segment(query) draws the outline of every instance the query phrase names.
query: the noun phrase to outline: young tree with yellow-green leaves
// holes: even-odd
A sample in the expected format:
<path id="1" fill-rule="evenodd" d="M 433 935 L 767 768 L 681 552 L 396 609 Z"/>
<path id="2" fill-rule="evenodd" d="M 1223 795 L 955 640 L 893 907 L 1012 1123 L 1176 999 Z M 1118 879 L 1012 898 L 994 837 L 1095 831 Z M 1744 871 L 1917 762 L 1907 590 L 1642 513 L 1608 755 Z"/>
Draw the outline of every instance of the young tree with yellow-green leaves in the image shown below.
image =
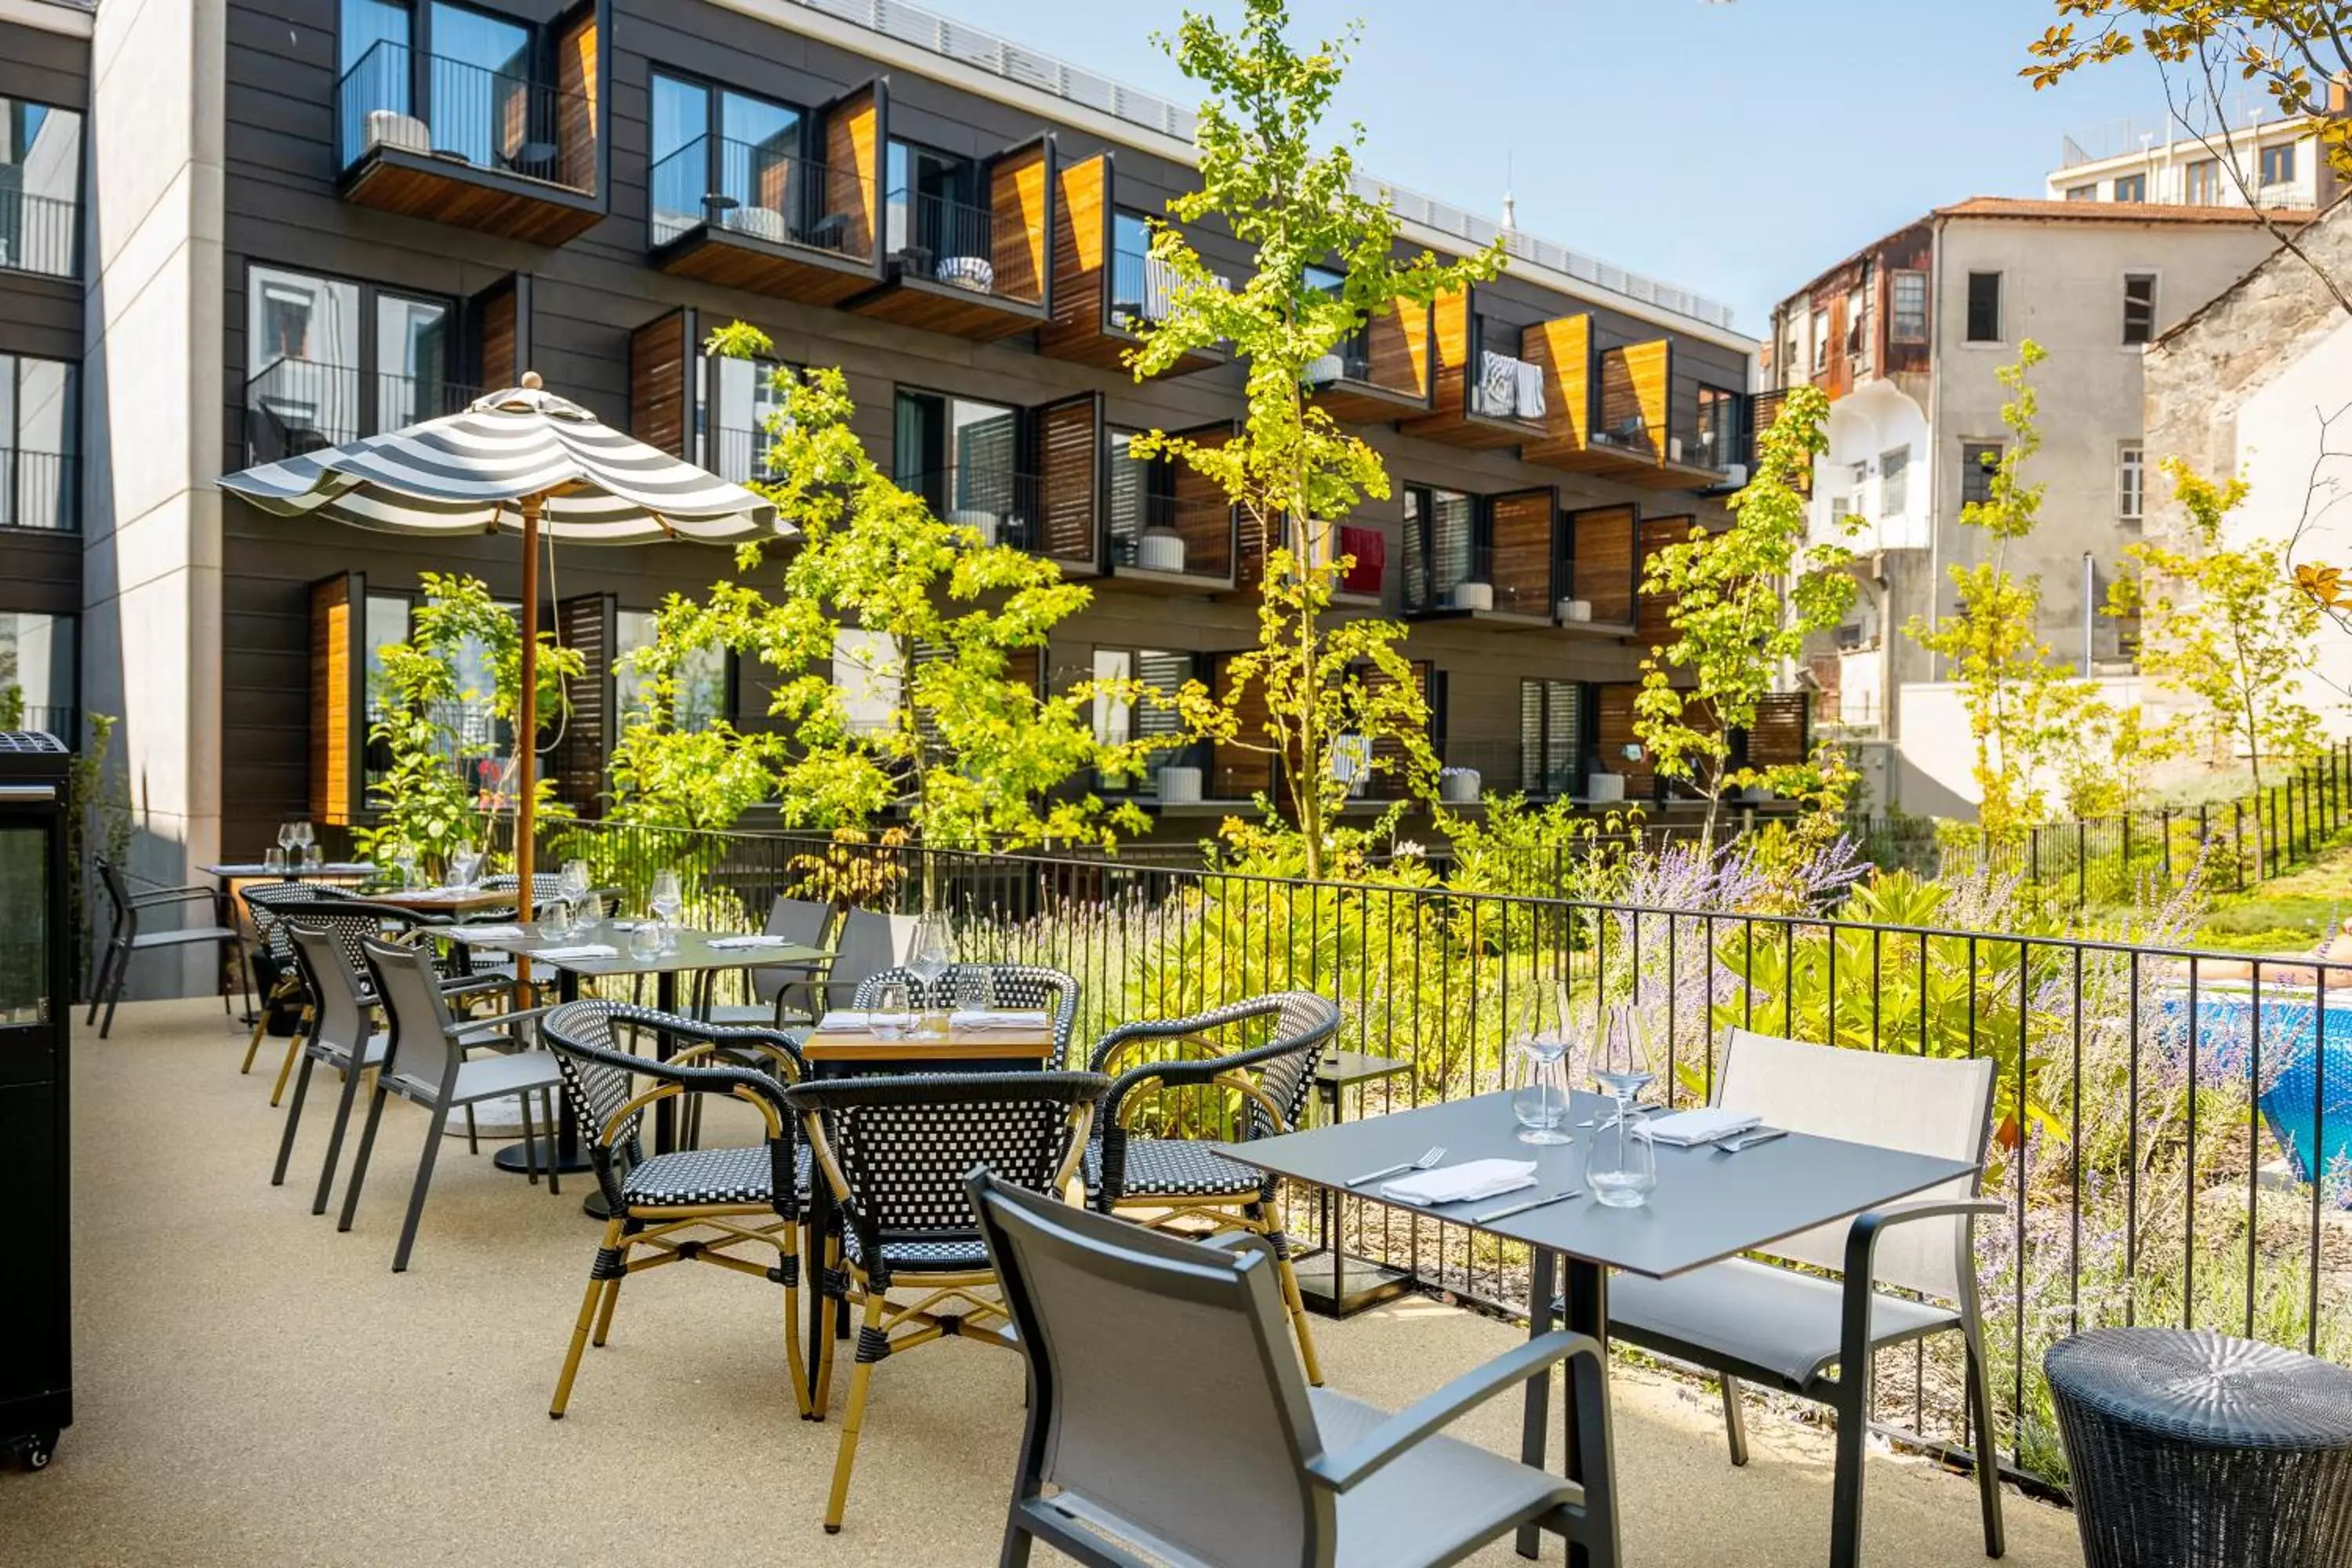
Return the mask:
<path id="1" fill-rule="evenodd" d="M 1168 370 L 1192 352 L 1224 344 L 1247 365 L 1245 430 L 1221 445 L 1152 431 L 1129 445 L 1137 458 L 1161 454 L 1190 466 L 1247 513 L 1265 550 L 1256 646 L 1229 659 L 1221 693 L 1191 683 L 1175 702 L 1191 734 L 1273 759 L 1281 799 L 1262 801 L 1268 834 L 1295 848 L 1306 875 L 1320 879 L 1370 837 L 1340 827 L 1339 813 L 1361 773 L 1402 769 L 1411 797 L 1428 798 L 1435 777 L 1427 705 L 1401 647 L 1406 629 L 1381 618 L 1332 620 L 1333 592 L 1353 562 L 1335 551 L 1336 530 L 1361 500 L 1391 494 L 1380 456 L 1312 403 L 1309 368 L 1397 300 L 1426 302 L 1500 270 L 1499 247 L 1449 263 L 1426 253 L 1399 260 L 1397 215 L 1357 190 L 1354 158 L 1364 134 L 1357 125 L 1337 145 L 1317 145 L 1358 29 L 1305 53 L 1290 42 L 1285 0 L 1249 0 L 1236 31 L 1191 11 L 1163 45 L 1185 74 L 1206 89 L 1196 135 L 1201 186 L 1169 202 L 1177 224 L 1217 218 L 1255 254 L 1253 274 L 1238 287 L 1224 286 L 1174 223 L 1154 222 L 1150 254 L 1173 278 L 1171 306 L 1129 357 L 1139 379 Z M 1338 272 L 1338 289 L 1320 287 L 1310 268 Z"/>
<path id="2" fill-rule="evenodd" d="M 1815 458 L 1827 449 L 1828 399 L 1817 387 L 1792 389 L 1778 418 L 1759 440 L 1755 476 L 1730 501 L 1730 526 L 1713 532 L 1695 526 L 1688 539 L 1656 550 L 1645 565 L 1642 590 L 1671 599 L 1672 642 L 1652 648 L 1643 661 L 1643 683 L 1634 700 L 1634 730 L 1659 777 L 1687 782 L 1707 802 L 1703 840 L 1710 845 L 1726 791 L 1757 783 L 1789 795 L 1817 795 L 1826 779 L 1841 775 L 1815 760 L 1762 769 L 1732 766 L 1731 731 L 1753 728 L 1762 699 L 1774 689 L 1811 634 L 1840 624 L 1857 592 L 1848 549 L 1836 541 L 1810 543 L 1807 494 Z"/>

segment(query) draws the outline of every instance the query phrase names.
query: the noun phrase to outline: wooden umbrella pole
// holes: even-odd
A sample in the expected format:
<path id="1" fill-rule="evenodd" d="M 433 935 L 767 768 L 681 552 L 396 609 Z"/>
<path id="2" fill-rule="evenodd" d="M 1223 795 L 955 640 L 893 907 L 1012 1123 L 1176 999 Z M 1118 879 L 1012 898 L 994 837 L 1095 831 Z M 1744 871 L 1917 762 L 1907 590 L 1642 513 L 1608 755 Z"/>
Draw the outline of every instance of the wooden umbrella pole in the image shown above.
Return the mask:
<path id="1" fill-rule="evenodd" d="M 544 495 L 533 494 L 521 498 L 523 563 L 521 578 L 522 622 L 520 670 L 520 700 L 514 729 L 518 744 L 516 857 L 518 878 L 516 910 L 519 922 L 529 923 L 533 918 L 539 593 L 539 532 Z"/>

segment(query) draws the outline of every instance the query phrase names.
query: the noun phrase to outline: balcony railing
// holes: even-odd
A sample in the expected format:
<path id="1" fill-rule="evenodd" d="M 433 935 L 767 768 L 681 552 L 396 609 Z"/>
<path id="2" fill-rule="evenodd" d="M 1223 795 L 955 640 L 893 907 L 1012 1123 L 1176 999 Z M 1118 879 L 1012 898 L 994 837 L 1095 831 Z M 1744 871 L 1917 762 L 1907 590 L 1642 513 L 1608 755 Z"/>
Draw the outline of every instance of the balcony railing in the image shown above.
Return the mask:
<path id="1" fill-rule="evenodd" d="M 354 63 L 337 87 L 341 162 L 347 169 L 380 148 L 530 179 L 584 193 L 594 189 L 595 105 L 592 97 L 456 58 L 421 54 L 405 45 L 387 40 L 375 43 Z"/>
<path id="2" fill-rule="evenodd" d="M 0 268 L 68 279 L 79 276 L 79 205 L 77 201 L 9 188 L 0 188 Z"/>
<path id="3" fill-rule="evenodd" d="M 1108 499 L 1106 527 L 1111 563 L 1118 567 L 1183 573 L 1197 576 L 1226 576 L 1232 572 L 1235 530 L 1234 508 L 1226 500 L 1201 497 L 1182 498 L 1160 490 L 1113 486 Z M 1166 549 L 1148 535 L 1181 541 L 1181 550 L 1172 561 L 1158 552 Z"/>
<path id="4" fill-rule="evenodd" d="M 995 215 L 988 209 L 900 188 L 887 194 L 887 227 L 891 258 L 908 274 L 983 294 L 1000 294 L 994 263 Z"/>
<path id="5" fill-rule="evenodd" d="M 72 455 L 0 447 L 0 528 L 63 531 L 79 531 L 78 459 Z"/>
<path id="6" fill-rule="evenodd" d="M 465 410 L 480 394 L 477 388 L 403 373 L 374 373 L 290 357 L 274 362 L 248 379 L 245 402 L 248 462 L 275 461 Z"/>
<path id="7" fill-rule="evenodd" d="M 701 225 L 772 243 L 795 245 L 861 261 L 872 258 L 862 216 L 871 211 L 870 180 L 856 174 L 761 146 L 724 138 L 697 138 L 655 163 L 651 171 L 649 199 L 652 244 L 660 246 Z"/>
<path id="8" fill-rule="evenodd" d="M 730 482 L 766 481 L 777 478 L 768 460 L 773 439 L 769 430 L 722 426 L 710 433 L 710 470 Z"/>
<path id="9" fill-rule="evenodd" d="M 923 497 L 941 521 L 978 530 L 984 544 L 1004 544 L 1034 553 L 1047 553 L 1040 523 L 1043 484 L 1038 477 L 988 464 L 970 464 L 898 479 L 900 487 Z"/>
<path id="10" fill-rule="evenodd" d="M 1441 549 L 1430 563 L 1426 595 L 1403 606 L 1408 613 L 1489 612 L 1548 618 L 1553 614 L 1549 596 L 1528 586 L 1497 579 L 1496 551 L 1484 545 L 1466 548 Z"/>

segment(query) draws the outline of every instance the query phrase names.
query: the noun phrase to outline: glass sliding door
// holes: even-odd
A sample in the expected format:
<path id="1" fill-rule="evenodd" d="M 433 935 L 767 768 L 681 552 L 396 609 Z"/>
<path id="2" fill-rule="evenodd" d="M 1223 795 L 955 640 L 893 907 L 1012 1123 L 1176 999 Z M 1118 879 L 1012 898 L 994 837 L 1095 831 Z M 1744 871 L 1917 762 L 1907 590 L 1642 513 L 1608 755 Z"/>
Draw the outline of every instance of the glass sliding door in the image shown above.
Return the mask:
<path id="1" fill-rule="evenodd" d="M 257 265 L 247 271 L 247 417 L 258 424 L 247 436 L 258 453 L 270 459 L 310 451 L 362 435 L 362 352 L 360 289 L 356 284 Z"/>
<path id="2" fill-rule="evenodd" d="M 389 432 L 417 421 L 457 412 L 452 403 L 452 311 L 446 303 L 382 294 L 376 303 L 375 405 L 371 434 Z"/>
<path id="3" fill-rule="evenodd" d="M 719 93 L 722 142 L 719 192 L 730 204 L 730 223 L 763 237 L 780 240 L 800 236 L 798 156 L 801 147 L 801 114 L 794 109 L 731 89 Z"/>
<path id="4" fill-rule="evenodd" d="M 79 523 L 76 484 L 77 367 L 68 362 L 0 354 L 0 528 L 76 531 Z"/>
<path id="5" fill-rule="evenodd" d="M 532 172 L 527 164 L 552 162 L 552 147 L 544 157 L 530 157 L 530 149 L 545 144 L 546 128 L 533 127 L 530 83 L 530 31 L 523 25 L 442 0 L 432 0 L 429 23 L 432 49 L 428 81 L 432 150 L 436 155 L 456 156 L 481 167 Z"/>
<path id="6" fill-rule="evenodd" d="M 655 72 L 651 81 L 651 132 L 649 207 L 652 242 L 659 246 L 706 219 L 706 197 L 716 189 L 712 182 L 713 148 L 710 140 L 710 92 L 707 84 Z"/>

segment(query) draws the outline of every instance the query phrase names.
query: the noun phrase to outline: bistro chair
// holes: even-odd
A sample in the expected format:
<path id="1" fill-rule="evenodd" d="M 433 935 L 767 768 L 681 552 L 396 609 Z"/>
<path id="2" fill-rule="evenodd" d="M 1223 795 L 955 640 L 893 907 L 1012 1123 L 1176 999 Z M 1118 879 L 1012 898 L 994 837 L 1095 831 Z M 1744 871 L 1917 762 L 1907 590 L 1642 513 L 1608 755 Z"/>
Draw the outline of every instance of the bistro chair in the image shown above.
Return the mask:
<path id="1" fill-rule="evenodd" d="M 1575 1418 L 1591 1475 L 1612 1476 L 1601 1348 L 1591 1338 L 1557 1331 L 1535 1338 L 1393 1415 L 1304 1382 L 1296 1359 L 1281 1348 L 1286 1308 L 1274 1250 L 1262 1237 L 1227 1231 L 1202 1246 L 1074 1209 L 975 1171 L 968 1191 L 1030 1370 L 1027 1425 L 999 1563 L 1024 1568 L 1035 1540 L 1097 1568 L 1141 1568 L 1161 1563 L 1412 1566 L 1452 1563 L 1524 1523 L 1540 1523 L 1584 1545 L 1591 1568 L 1615 1568 L 1616 1542 L 1606 1479 L 1594 1498 L 1575 1482 L 1442 1434 L 1444 1425 L 1568 1360 L 1588 1363 Z"/>
<path id="2" fill-rule="evenodd" d="M 963 1183 L 976 1164 L 1039 1192 L 1059 1194 L 1076 1173 L 1105 1079 L 1091 1073 L 1012 1072 L 889 1076 L 804 1082 L 786 1091 L 786 1102 L 802 1119 L 819 1179 L 826 1183 L 842 1224 L 826 1235 L 825 1294 L 861 1310 L 854 1366 L 824 1521 L 829 1534 L 841 1529 L 873 1366 L 887 1357 L 951 1335 L 1016 1349 L 1003 1303 L 984 1292 L 996 1282 Z M 834 1336 L 823 1332 L 813 1384 L 814 1414 L 821 1419 L 828 1408 Z M 911 1302 L 888 1300 L 893 1288 L 920 1294 Z"/>
<path id="3" fill-rule="evenodd" d="M 160 888 L 134 894 L 121 866 L 103 855 L 96 859 L 100 880 L 112 910 L 111 928 L 100 953 L 86 1023 L 98 1022 L 101 1004 L 105 1009 L 99 1037 L 108 1037 L 134 954 L 209 944 L 216 949 L 221 960 L 219 987 L 225 1009 L 233 1013 L 232 994 L 243 968 L 244 943 L 225 891 L 215 886 L 196 885 Z M 207 905 L 212 923 L 160 930 L 141 929 L 150 912 L 197 903 Z"/>
<path id="4" fill-rule="evenodd" d="M 859 982 L 853 994 L 853 1008 L 871 1009 L 883 984 L 894 983 L 905 984 L 913 1006 L 953 1006 L 961 979 L 977 971 L 989 976 L 997 1007 L 1046 1012 L 1053 1031 L 1054 1060 L 1057 1065 L 1069 1059 L 1080 989 L 1078 981 L 1067 973 L 1049 967 L 1010 963 L 958 963 L 942 973 L 935 990 L 927 991 L 919 976 L 904 967 L 886 968 Z"/>
<path id="5" fill-rule="evenodd" d="M 531 1100 L 538 1097 L 551 1137 L 557 1126 L 555 1096 L 562 1078 L 553 1057 L 531 1047 L 530 1025 L 546 1010 L 515 1010 L 481 1020 L 454 1020 L 429 952 L 411 942 L 397 944 L 367 936 L 361 942 L 372 984 L 388 1021 L 388 1045 L 379 1070 L 338 1224 L 339 1232 L 351 1229 L 386 1098 L 395 1094 L 430 1111 L 430 1121 L 392 1268 L 405 1271 L 450 1110 L 511 1097 L 519 1102 L 528 1177 L 536 1185 L 538 1170 Z M 558 1175 L 551 1159 L 547 1180 L 551 1194 L 561 1194 Z M 470 1059 L 468 1052 L 483 1047 L 497 1047 L 492 1056 Z"/>
<path id="6" fill-rule="evenodd" d="M 826 964 L 757 964 L 745 969 L 752 1001 L 748 1004 L 716 1005 L 710 1000 L 718 972 L 706 973 L 698 1016 L 716 1024 L 739 1024 L 782 1027 L 787 1022 L 787 992 Z M 773 900 L 762 931 L 797 945 L 822 947 L 835 910 L 829 901 L 778 897 Z"/>
<path id="7" fill-rule="evenodd" d="M 287 906 L 299 907 L 318 902 L 312 889 L 299 882 L 249 882 L 238 890 L 257 940 L 247 955 L 259 1001 L 249 1042 L 239 1072 L 249 1074 L 265 1035 L 293 1040 L 308 1021 L 309 1002 L 295 959 L 292 939 L 280 912 Z"/>
<path id="8" fill-rule="evenodd" d="M 790 1037 L 771 1029 L 723 1026 L 607 1000 L 583 1000 L 556 1006 L 542 1021 L 541 1037 L 560 1067 L 609 1213 L 550 1408 L 551 1418 L 562 1419 L 584 1348 L 605 1344 L 622 1283 L 631 1274 L 684 1260 L 710 1264 L 779 1283 L 782 1289 L 782 1328 L 791 1392 L 803 1416 L 812 1414 L 811 1395 L 799 1337 L 800 1246 L 807 1163 L 783 1090 L 802 1076 L 802 1062 Z M 640 1138 L 645 1110 L 665 1100 L 717 1095 L 748 1101 L 764 1121 L 764 1137 L 755 1144 L 645 1156 Z M 665 1063 L 634 1055 L 623 1042 L 638 1031 L 654 1031 L 690 1043 Z M 759 1058 L 766 1070 L 711 1063 L 722 1049 L 730 1059 Z M 744 1247 L 777 1253 L 774 1265 L 738 1254 Z"/>
<path id="9" fill-rule="evenodd" d="M 1751 1381 L 1834 1409 L 1837 1431 L 1830 1562 L 1841 1568 L 1858 1563 L 1873 1359 L 1878 1350 L 1951 1331 L 1962 1335 L 1986 1555 L 1998 1559 L 2004 1550 L 1991 1398 L 1977 1290 L 1973 1228 L 1977 1216 L 2004 1213 L 2001 1204 L 1980 1198 L 1974 1173 L 1926 1193 L 1773 1243 L 1768 1259 L 1736 1258 L 1661 1281 L 1622 1274 L 1611 1282 L 1608 1310 L 1612 1337 L 1718 1374 L 1732 1464 L 1748 1460 L 1738 1384 Z M 1728 1027 L 1712 1104 L 1758 1115 L 1774 1128 L 1981 1164 L 1989 1133 L 1996 1064 L 1990 1058 L 1938 1058 L 1802 1043 Z"/>
<path id="10" fill-rule="evenodd" d="M 1287 1133 L 1302 1126 L 1318 1058 L 1339 1026 L 1336 1005 L 1314 993 L 1293 991 L 1265 995 L 1188 1017 L 1128 1024 L 1108 1033 L 1094 1049 L 1092 1070 L 1116 1075 L 1104 1099 L 1099 1136 L 1086 1152 L 1085 1172 L 1089 1205 L 1106 1215 L 1127 1213 L 1150 1229 L 1206 1222 L 1213 1231 L 1243 1230 L 1263 1237 L 1270 1247 L 1308 1384 L 1320 1386 L 1322 1376 L 1286 1238 L 1280 1228 L 1275 1177 L 1212 1151 L 1208 1139 L 1248 1141 Z M 1236 1126 L 1227 1132 L 1221 1103 L 1203 1139 L 1181 1135 L 1186 1119 L 1220 1100 L 1202 1091 L 1229 1089 L 1243 1098 Z M 1144 1110 L 1157 1111 L 1160 1131 L 1139 1131 L 1133 1124 Z M 1234 1042 L 1270 1034 L 1261 1044 Z"/>

